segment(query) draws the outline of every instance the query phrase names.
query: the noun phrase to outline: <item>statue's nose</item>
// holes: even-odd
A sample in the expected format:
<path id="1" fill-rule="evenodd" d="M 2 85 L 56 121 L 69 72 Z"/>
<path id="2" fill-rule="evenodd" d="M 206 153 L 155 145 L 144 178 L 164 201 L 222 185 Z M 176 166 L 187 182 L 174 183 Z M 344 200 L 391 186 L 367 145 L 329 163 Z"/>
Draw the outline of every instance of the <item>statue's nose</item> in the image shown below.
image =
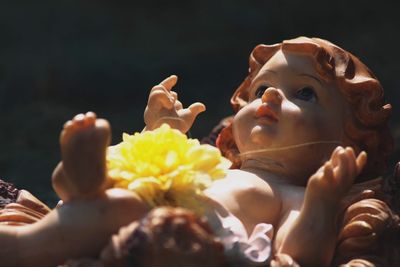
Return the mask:
<path id="1" fill-rule="evenodd" d="M 282 103 L 282 99 L 283 99 L 282 95 L 277 88 L 273 87 L 268 87 L 264 92 L 261 99 L 263 103 L 272 103 L 278 105 L 279 105 Z"/>

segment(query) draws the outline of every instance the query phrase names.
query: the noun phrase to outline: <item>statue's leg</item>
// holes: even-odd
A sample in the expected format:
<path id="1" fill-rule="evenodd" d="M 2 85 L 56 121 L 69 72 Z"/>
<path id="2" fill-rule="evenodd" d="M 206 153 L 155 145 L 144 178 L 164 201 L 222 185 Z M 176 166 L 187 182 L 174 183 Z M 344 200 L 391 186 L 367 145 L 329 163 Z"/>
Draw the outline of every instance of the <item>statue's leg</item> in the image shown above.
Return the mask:
<path id="1" fill-rule="evenodd" d="M 62 160 L 53 173 L 52 181 L 54 190 L 64 202 L 84 198 L 90 198 L 96 196 L 104 191 L 106 180 L 106 150 L 110 142 L 111 131 L 109 124 L 105 119 L 96 119 L 96 114 L 92 112 L 87 112 L 89 113 L 76 115 L 72 120 L 66 122 L 60 136 L 60 140 Z"/>
<path id="2" fill-rule="evenodd" d="M 71 258 L 96 257 L 109 240 L 110 236 L 118 231 L 120 227 L 124 226 L 140 218 L 148 212 L 149 208 L 138 195 L 129 190 L 113 188 L 106 190 L 107 179 L 106 172 L 106 150 L 109 144 L 111 131 L 108 122 L 101 119 L 97 119 L 94 113 L 90 112 L 78 115 L 66 123 L 60 137 L 62 161 L 57 167 L 53 174 L 52 182 L 57 193 L 66 203 L 54 209 L 41 219 L 32 224 L 21 227 L 9 227 L 0 225 L 0 244 L 5 244 L 5 249 L 0 254 L 0 265 L 11 266 L 47 267 L 58 266 Z"/>

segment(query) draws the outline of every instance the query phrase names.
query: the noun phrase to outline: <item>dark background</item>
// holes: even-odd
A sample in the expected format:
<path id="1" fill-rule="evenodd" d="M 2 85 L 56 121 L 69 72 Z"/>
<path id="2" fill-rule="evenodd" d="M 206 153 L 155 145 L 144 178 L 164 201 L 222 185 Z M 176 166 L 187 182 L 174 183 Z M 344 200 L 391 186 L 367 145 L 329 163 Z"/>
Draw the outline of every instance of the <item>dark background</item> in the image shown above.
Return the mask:
<path id="1" fill-rule="evenodd" d="M 270 44 L 302 35 L 325 38 L 354 53 L 373 70 L 385 88 L 387 99 L 394 107 L 392 126 L 393 131 L 398 143 L 400 134 L 399 117 L 399 31 L 398 6 L 395 1 L 265 1 L 255 0 L 239 1 L 225 0 L 139 1 L 117 0 L 111 1 L 11 0 L 0 2 L 0 177 L 32 192 L 51 205 L 55 203 L 56 197 L 51 188 L 50 179 L 53 168 L 60 159 L 58 141 L 58 136 L 64 122 L 77 113 L 93 110 L 100 116 L 109 119 L 113 127 L 113 143 L 119 142 L 122 133 L 141 130 L 144 125 L 142 116 L 149 89 L 170 74 L 176 74 L 181 77 L 176 89 L 185 105 L 199 100 L 207 105 L 208 112 L 200 116 L 192 131 L 195 137 L 202 137 L 223 117 L 231 113 L 229 97 L 246 75 L 248 55 L 254 46 L 260 43 Z M 400 159 L 398 146 L 392 161 Z"/>

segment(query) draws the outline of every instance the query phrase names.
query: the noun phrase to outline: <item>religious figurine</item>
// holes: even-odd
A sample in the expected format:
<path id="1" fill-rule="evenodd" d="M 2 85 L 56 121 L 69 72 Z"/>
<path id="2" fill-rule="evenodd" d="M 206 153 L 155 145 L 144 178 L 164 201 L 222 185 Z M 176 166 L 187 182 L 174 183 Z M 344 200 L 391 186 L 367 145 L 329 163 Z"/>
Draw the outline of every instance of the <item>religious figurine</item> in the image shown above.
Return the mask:
<path id="1" fill-rule="evenodd" d="M 329 42 L 320 39 L 299 38 L 271 46 L 259 45 L 253 51 L 250 58 L 250 74 L 232 96 L 232 104 L 237 112 L 231 125 L 224 130 L 232 140 L 219 140 L 221 150 L 234 150 L 241 163 L 240 169 L 229 172 L 224 180 L 217 181 L 208 191 L 208 196 L 218 201 L 237 217 L 250 232 L 257 223 L 266 222 L 273 224 L 275 231 L 273 251 L 290 255 L 303 266 L 327 266 L 331 262 L 336 244 L 337 226 L 336 219 L 340 212 L 340 203 L 348 193 L 356 176 L 359 181 L 380 173 L 384 168 L 392 143 L 386 124 L 391 107 L 383 103 L 383 90 L 371 71 L 354 56 Z M 170 120 L 172 110 L 181 104 L 175 102 L 176 92 L 170 92 L 177 79 L 172 76 L 150 94 L 149 107 L 155 101 L 154 107 L 164 106 L 164 112 L 146 110 L 152 115 L 160 113 L 160 117 L 150 121 L 157 125 L 164 120 L 172 125 L 175 120 Z M 367 164 L 366 153 L 369 159 Z"/>
<path id="2" fill-rule="evenodd" d="M 358 188 L 352 186 L 354 182 L 364 182 L 383 174 L 392 146 L 392 140 L 386 124 L 392 107 L 383 103 L 383 89 L 371 71 L 352 54 L 325 40 L 302 37 L 269 46 L 259 44 L 250 55 L 250 73 L 232 96 L 232 103 L 236 113 L 230 125 L 221 131 L 216 143 L 238 169 L 229 170 L 224 177 L 213 182 L 204 192 L 203 204 L 213 210 L 221 229 L 235 237 L 245 236 L 238 244 L 252 248 L 252 237 L 257 236 L 264 245 L 248 254 L 243 249 L 237 251 L 250 259 L 249 264 L 268 264 L 272 257 L 271 266 L 327 266 L 349 262 L 346 266 L 373 266 L 376 257 L 364 257 L 362 253 L 369 253 L 361 243 L 367 239 L 369 245 L 378 243 L 377 238 L 386 231 L 385 226 L 389 221 L 393 224 L 392 233 L 398 231 L 398 219 L 384 201 L 374 198 L 379 190 L 367 190 L 372 183 L 367 182 Z M 139 219 L 148 212 L 151 207 L 140 194 L 125 189 L 109 188 L 113 183 L 108 174 L 106 155 L 110 137 L 110 128 L 105 120 L 97 119 L 93 112 L 79 115 L 65 124 L 61 137 L 62 161 L 53 173 L 53 185 L 64 204 L 30 226 L 0 228 L 0 240 L 10 245 L 0 255 L 2 261 L 11 266 L 53 266 L 74 258 L 93 257 L 105 246 L 108 238 L 122 226 Z M 177 76 L 171 76 L 152 89 L 145 113 L 146 130 L 154 130 L 164 123 L 183 132 L 190 128 L 196 116 L 205 109 L 204 104 L 196 103 L 184 110 L 172 88 L 177 82 Z M 251 258 L 254 253 L 268 252 L 272 255 Z M 261 235 L 254 230 L 262 228 L 265 234 Z M 6 260 L 5 253 L 16 256 Z M 136 228 L 132 226 L 130 230 L 133 234 Z M 126 243 L 127 237 L 119 237 Z"/>

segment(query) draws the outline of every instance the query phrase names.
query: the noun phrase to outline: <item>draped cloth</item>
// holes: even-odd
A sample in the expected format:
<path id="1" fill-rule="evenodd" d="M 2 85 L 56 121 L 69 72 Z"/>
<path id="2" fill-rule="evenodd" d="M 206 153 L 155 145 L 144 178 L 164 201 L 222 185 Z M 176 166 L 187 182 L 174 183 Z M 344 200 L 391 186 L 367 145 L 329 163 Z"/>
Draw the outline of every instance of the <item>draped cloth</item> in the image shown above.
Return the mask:
<path id="1" fill-rule="evenodd" d="M 270 261 L 272 248 L 271 241 L 273 233 L 273 227 L 271 224 L 261 223 L 256 225 L 250 235 L 248 235 L 243 223 L 231 213 L 227 212 L 223 215 L 217 211 L 213 211 L 206 214 L 208 221 L 213 229 L 215 234 L 220 240 L 220 241 L 224 246 L 225 254 L 232 266 L 265 266 Z"/>

